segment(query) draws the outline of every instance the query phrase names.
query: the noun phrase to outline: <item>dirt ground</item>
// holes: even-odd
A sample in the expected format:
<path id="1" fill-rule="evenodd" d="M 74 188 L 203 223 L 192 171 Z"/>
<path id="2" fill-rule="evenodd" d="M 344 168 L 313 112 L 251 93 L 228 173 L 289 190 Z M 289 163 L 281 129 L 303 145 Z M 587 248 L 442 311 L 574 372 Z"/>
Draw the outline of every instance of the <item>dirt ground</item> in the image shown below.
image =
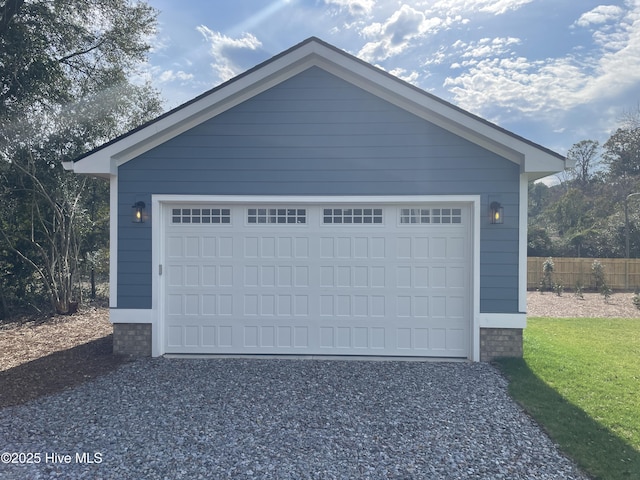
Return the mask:
<path id="1" fill-rule="evenodd" d="M 4 324 L 0 324 L 0 408 L 21 403 L 78 385 L 113 370 L 128 358 L 112 355 L 112 324 L 108 321 L 108 308 L 88 308 L 76 314 L 69 316 L 61 316 Z"/>
<path id="2" fill-rule="evenodd" d="M 0 408 L 21 403 L 74 386 L 113 370 L 130 359 L 112 354 L 112 325 L 108 320 L 108 308 L 86 308 L 76 314 L 4 324 L 0 324 Z M 528 292 L 528 316 L 574 317 L 603 317 L 640 318 L 640 311 L 633 305 L 631 293 L 615 293 L 607 301 L 598 293 L 586 293 L 582 299 L 566 292 L 561 296 L 551 293 Z"/>
<path id="3" fill-rule="evenodd" d="M 640 311 L 633 303 L 633 293 L 623 292 L 615 293 L 606 301 L 600 293 L 584 293 L 582 298 L 577 297 L 571 292 L 566 292 L 559 296 L 551 292 L 541 294 L 537 292 L 529 292 L 527 296 L 527 315 L 534 317 L 580 317 L 629 318 L 640 318 Z"/>

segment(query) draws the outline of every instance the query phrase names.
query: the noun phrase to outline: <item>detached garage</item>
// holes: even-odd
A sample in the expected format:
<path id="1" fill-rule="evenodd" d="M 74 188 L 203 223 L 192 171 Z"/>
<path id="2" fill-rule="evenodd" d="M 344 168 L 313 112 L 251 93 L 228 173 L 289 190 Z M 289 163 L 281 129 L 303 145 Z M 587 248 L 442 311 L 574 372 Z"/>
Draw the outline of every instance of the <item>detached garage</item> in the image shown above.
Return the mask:
<path id="1" fill-rule="evenodd" d="M 565 169 L 565 158 L 455 107 L 313 37 L 266 62 L 145 125 L 65 165 L 76 173 L 108 177 L 111 187 L 111 314 L 116 352 L 136 354 L 225 354 L 410 356 L 486 360 L 503 355 L 521 355 L 526 313 L 527 181 Z"/>

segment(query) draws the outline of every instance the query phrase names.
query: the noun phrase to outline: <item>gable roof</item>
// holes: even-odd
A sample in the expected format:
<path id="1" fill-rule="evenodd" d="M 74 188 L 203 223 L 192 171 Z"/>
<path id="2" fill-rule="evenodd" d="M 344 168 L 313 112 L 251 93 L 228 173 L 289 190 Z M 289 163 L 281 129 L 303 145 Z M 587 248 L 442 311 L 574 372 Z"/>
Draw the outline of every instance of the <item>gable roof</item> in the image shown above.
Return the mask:
<path id="1" fill-rule="evenodd" d="M 534 179 L 561 171 L 571 166 L 565 157 L 464 110 L 408 83 L 317 38 L 312 37 L 251 69 L 113 140 L 102 145 L 70 162 L 63 162 L 64 168 L 78 173 L 107 177 L 117 174 L 117 167 L 147 151 L 294 76 L 312 67 L 319 67 L 340 78 L 422 118 L 501 156 L 519 165 L 522 172 Z"/>

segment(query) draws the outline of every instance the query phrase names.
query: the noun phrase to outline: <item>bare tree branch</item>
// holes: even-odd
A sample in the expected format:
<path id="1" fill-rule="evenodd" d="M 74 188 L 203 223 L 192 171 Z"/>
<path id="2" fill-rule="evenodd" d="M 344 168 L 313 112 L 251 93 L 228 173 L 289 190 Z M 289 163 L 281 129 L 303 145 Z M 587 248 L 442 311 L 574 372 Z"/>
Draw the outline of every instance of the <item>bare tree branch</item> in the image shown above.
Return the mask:
<path id="1" fill-rule="evenodd" d="M 75 57 L 81 56 L 89 53 L 102 47 L 106 42 L 104 38 L 96 44 L 83 50 L 80 50 L 67 55 L 57 60 L 60 63 L 65 63 L 69 65 L 68 59 L 69 60 Z"/>

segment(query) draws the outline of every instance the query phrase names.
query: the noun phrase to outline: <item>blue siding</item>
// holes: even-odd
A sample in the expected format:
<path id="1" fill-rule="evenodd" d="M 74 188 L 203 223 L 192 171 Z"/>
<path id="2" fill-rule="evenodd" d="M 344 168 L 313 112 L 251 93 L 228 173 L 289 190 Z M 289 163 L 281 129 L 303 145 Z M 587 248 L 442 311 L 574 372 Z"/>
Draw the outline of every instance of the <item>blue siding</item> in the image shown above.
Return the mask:
<path id="1" fill-rule="evenodd" d="M 519 166 L 477 146 L 368 93 L 318 68 L 312 68 L 155 148 L 119 168 L 119 198 L 118 307 L 123 308 L 151 308 L 151 225 L 131 223 L 131 205 L 140 199 L 150 205 L 151 194 L 282 195 L 422 195 L 481 194 L 483 213 L 488 211 L 489 196 L 499 198 L 505 209 L 505 224 L 489 226 L 484 214 L 481 229 L 481 312 L 518 312 L 518 234 Z"/>

